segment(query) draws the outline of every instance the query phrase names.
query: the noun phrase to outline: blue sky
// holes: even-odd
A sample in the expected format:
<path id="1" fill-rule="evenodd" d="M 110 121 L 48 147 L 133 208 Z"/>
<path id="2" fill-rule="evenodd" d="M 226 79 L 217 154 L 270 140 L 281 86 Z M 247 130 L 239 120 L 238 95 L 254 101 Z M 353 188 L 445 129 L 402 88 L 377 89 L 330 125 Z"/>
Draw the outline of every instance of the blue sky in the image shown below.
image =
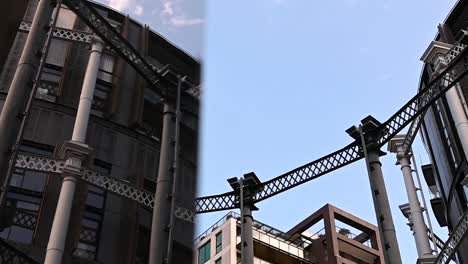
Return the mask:
<path id="1" fill-rule="evenodd" d="M 435 35 L 438 23 L 442 23 L 455 1 L 416 0 L 412 1 L 358 0 L 315 1 L 305 0 L 251 0 L 223 1 L 207 1 L 205 35 L 204 71 L 200 184 L 200 195 L 211 195 L 231 190 L 225 179 L 253 171 L 263 181 L 267 180 L 331 152 L 351 142 L 345 130 L 370 114 L 383 122 L 416 93 L 422 64 L 419 59 Z M 287 230 L 325 204 L 329 203 L 376 224 L 365 163 L 360 161 L 258 204 L 259 210 L 253 214 L 256 219 L 283 230 Z M 404 263 L 414 263 L 417 256 L 413 237 L 398 207 L 407 201 L 403 180 L 399 167 L 395 166 L 395 155 L 390 153 L 382 158 L 385 179 Z M 200 231 L 208 227 L 226 212 L 201 215 Z M 428 161 L 424 149 L 418 139 L 415 154 L 419 166 Z M 446 230 L 437 227 L 436 233 L 445 238 Z"/>
<path id="2" fill-rule="evenodd" d="M 133 18 L 142 23 L 149 25 L 152 29 L 166 37 L 170 41 L 186 51 L 196 58 L 200 59 L 203 51 L 203 31 L 205 23 L 205 7 L 202 0 L 110 0 L 96 0 L 96 1 L 107 5 L 117 10 L 128 14 Z"/>
<path id="3" fill-rule="evenodd" d="M 200 0 L 102 0 L 144 22 L 196 57 L 203 57 L 204 71 L 201 134 L 199 195 L 211 195 L 231 190 L 225 179 L 240 176 L 253 170 L 263 182 L 336 150 L 351 142 L 345 130 L 369 114 L 383 122 L 416 93 L 422 64 L 419 59 L 435 35 L 438 23 L 442 23 L 455 1 L 418 0 L 408 1 L 386 0 L 346 0 L 324 1 L 296 0 L 243 0 L 231 1 L 209 0 L 204 3 Z M 253 214 L 256 219 L 286 231 L 328 202 L 370 222 L 376 224 L 365 163 L 360 161 L 256 205 L 261 209 Z M 407 201 L 403 180 L 399 167 L 395 166 L 395 154 L 389 153 L 382 158 L 383 170 L 398 236 L 403 263 L 414 263 L 417 256 L 413 237 L 398 207 Z M 200 215 L 198 231 L 203 231 L 227 212 Z M 419 167 L 429 161 L 418 138 L 414 150 Z M 447 230 L 435 227 L 436 233 L 445 239 Z M 433 226 L 438 226 L 433 217 Z"/>

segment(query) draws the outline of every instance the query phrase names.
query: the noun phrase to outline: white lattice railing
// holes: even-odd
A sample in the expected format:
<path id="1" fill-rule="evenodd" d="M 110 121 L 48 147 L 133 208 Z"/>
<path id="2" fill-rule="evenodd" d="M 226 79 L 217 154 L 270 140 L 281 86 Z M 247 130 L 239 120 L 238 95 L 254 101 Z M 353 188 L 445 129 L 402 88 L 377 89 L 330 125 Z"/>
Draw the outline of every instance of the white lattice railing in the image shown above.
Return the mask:
<path id="1" fill-rule="evenodd" d="M 81 173 L 81 179 L 88 183 L 99 187 L 116 194 L 127 198 L 137 202 L 152 209 L 154 205 L 154 195 L 141 188 L 132 185 L 126 181 L 97 172 L 90 169 L 84 168 Z M 64 168 L 65 164 L 64 160 L 61 160 L 24 153 L 20 153 L 19 152 L 15 167 L 24 169 L 56 174 L 61 174 Z M 177 207 L 174 213 L 177 218 L 194 223 L 195 214 L 191 210 L 178 206 Z"/>

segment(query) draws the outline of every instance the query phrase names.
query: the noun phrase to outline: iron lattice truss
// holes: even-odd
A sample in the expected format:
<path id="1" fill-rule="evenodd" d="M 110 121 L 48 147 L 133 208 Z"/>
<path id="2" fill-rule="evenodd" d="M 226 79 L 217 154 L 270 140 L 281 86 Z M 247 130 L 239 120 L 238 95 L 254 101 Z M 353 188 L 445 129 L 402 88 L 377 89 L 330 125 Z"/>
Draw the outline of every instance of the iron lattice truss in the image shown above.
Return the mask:
<path id="1" fill-rule="evenodd" d="M 86 32 L 79 31 L 61 28 L 55 27 L 53 31 L 53 37 L 59 39 L 68 41 L 72 41 L 84 43 L 88 44 L 91 43 L 92 39 L 92 35 L 90 33 Z M 30 32 L 32 22 L 22 21 L 19 30 L 25 32 Z"/>
<path id="2" fill-rule="evenodd" d="M 125 181 L 85 168 L 81 172 L 81 180 L 93 185 L 94 185 L 121 196 L 137 202 L 142 205 L 152 209 L 154 205 L 154 195 L 141 188 L 132 185 Z M 56 174 L 61 174 L 63 170 L 65 162 L 62 160 L 44 157 L 26 153 L 19 153 L 17 158 L 15 167 L 30 170 Z M 176 206 L 175 216 L 185 221 L 194 222 L 195 215 L 193 211 L 180 206 Z"/>
<path id="3" fill-rule="evenodd" d="M 444 245 L 435 263 L 438 264 L 444 264 L 449 263 L 455 253 L 459 247 L 462 241 L 467 237 L 468 233 L 468 210 L 466 210 L 456 227 L 451 233 L 450 236 Z"/>
<path id="4" fill-rule="evenodd" d="M 459 82 L 468 72 L 468 51 L 464 47 L 460 45 L 448 52 L 451 60 L 447 67 L 429 83 L 428 87 L 424 88 L 408 102 L 404 106 L 385 122 L 378 127 L 376 132 L 378 136 L 377 142 L 379 147 L 384 145 L 404 128 L 414 120 L 422 115 L 432 103 L 438 99 L 449 89 Z M 257 187 L 257 193 L 254 198 L 254 202 L 258 202 L 316 178 L 344 166 L 363 158 L 363 154 L 360 151 L 360 142 L 356 141 L 337 151 L 263 183 L 260 183 Z M 228 193 L 214 196 L 201 197 L 196 200 L 196 206 L 197 213 L 201 213 L 214 211 L 218 211 L 232 208 L 232 204 L 225 201 L 236 201 L 238 198 L 232 193 Z M 453 73 L 453 68 L 457 68 L 458 72 L 455 77 Z M 412 130 L 418 131 L 417 127 Z M 226 197 L 231 195 L 235 197 Z"/>
<path id="5" fill-rule="evenodd" d="M 234 192 L 230 192 L 217 195 L 209 196 L 197 198 L 195 204 L 195 209 L 197 213 L 201 213 L 217 211 L 239 208 L 239 204 L 238 199 Z"/>
<path id="6" fill-rule="evenodd" d="M 2 239 L 0 239 L 0 263 L 5 264 L 40 264 L 22 252 L 6 242 Z"/>
<path id="7" fill-rule="evenodd" d="M 140 188 L 134 186 L 122 180 L 104 175 L 98 172 L 87 169 L 82 170 L 82 175 L 81 179 L 91 184 L 120 195 L 130 199 L 152 209 L 154 205 L 154 195 Z"/>
<path id="8" fill-rule="evenodd" d="M 425 115 L 426 111 L 424 111 L 419 115 L 417 116 L 411 124 L 409 129 L 402 144 L 403 152 L 406 155 L 410 152 L 411 148 L 411 146 L 418 132 L 422 122 L 421 122 Z M 449 50 L 445 56 L 445 61 L 448 65 L 449 64 L 468 46 L 460 42 L 458 42 Z"/>
<path id="9" fill-rule="evenodd" d="M 30 230 L 35 230 L 36 224 L 38 219 L 37 218 L 37 214 L 34 213 L 30 211 L 24 209 L 16 208 L 15 211 L 13 218 L 13 224 Z"/>
<path id="10" fill-rule="evenodd" d="M 156 66 L 150 64 L 146 59 L 107 22 L 105 18 L 100 15 L 92 6 L 92 4 L 85 0 L 63 0 L 63 3 L 71 10 L 99 36 L 106 44 L 130 65 L 145 79 L 151 84 L 154 92 L 166 98 L 174 99 L 176 95 L 175 87 L 177 87 L 178 74 L 172 71 L 168 71 L 166 66 L 158 70 Z M 187 94 L 198 101 L 200 93 L 199 87 L 186 81 L 183 87 Z"/>

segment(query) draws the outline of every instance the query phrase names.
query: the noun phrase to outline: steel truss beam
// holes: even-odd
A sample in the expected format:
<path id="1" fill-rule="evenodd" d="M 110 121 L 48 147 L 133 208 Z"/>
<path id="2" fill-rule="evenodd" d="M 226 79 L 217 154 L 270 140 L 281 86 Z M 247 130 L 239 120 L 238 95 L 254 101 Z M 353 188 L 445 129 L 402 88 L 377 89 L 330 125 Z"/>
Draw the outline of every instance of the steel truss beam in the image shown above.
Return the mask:
<path id="1" fill-rule="evenodd" d="M 152 209 L 154 205 L 154 195 L 141 188 L 132 185 L 125 181 L 85 168 L 81 172 L 81 180 L 104 189 L 111 192 L 137 202 L 142 205 Z M 20 153 L 17 158 L 15 167 L 30 170 L 55 174 L 61 174 L 65 165 L 65 161 L 46 157 L 39 156 L 27 153 Z M 190 210 L 177 205 L 174 214 L 176 217 L 185 221 L 194 222 L 195 214 Z"/>
<path id="2" fill-rule="evenodd" d="M 412 144 L 422 123 L 421 121 L 422 121 L 425 115 L 426 111 L 424 111 L 419 115 L 417 116 L 411 124 L 409 129 L 402 144 L 402 147 L 405 155 L 409 154 L 411 147 Z M 454 44 L 452 48 L 449 50 L 445 56 L 445 61 L 448 65 L 449 64 L 467 47 L 467 45 L 460 42 Z"/>
<path id="3" fill-rule="evenodd" d="M 53 37 L 60 40 L 71 41 L 84 44 L 91 44 L 92 40 L 92 33 L 74 30 L 55 27 L 53 33 Z M 178 73 L 169 65 L 162 67 L 160 67 L 147 61 L 148 65 L 154 70 L 152 71 L 161 72 L 162 77 L 169 78 L 175 83 Z M 190 80 L 187 75 L 184 80 L 184 84 L 189 87 L 185 87 L 187 93 L 198 100 L 200 95 L 200 90 L 199 86 L 195 86 Z M 31 27 L 31 22 L 22 21 L 18 30 L 26 33 L 30 31 Z M 109 46 L 107 46 L 106 49 L 115 53 L 118 53 Z"/>
<path id="4" fill-rule="evenodd" d="M 445 243 L 438 256 L 435 263 L 438 264 L 444 264 L 449 263 L 455 253 L 468 234 L 468 210 L 466 210 L 464 214 L 461 218 L 457 225 L 451 233 L 448 239 Z"/>
<path id="5" fill-rule="evenodd" d="M 376 129 L 375 133 L 379 136 L 377 141 L 380 148 L 392 138 L 397 135 L 400 131 L 414 120 L 423 114 L 432 103 L 438 99 L 449 89 L 459 82 L 468 72 L 468 49 L 463 48 L 467 46 L 455 46 L 448 52 L 451 60 L 445 69 L 429 83 L 427 88 L 423 89 L 409 101 L 391 117 Z M 363 158 L 363 156 L 359 146 L 359 142 L 356 141 L 339 150 L 263 183 L 260 183 L 257 187 L 258 191 L 254 198 L 254 202 L 258 202 L 316 178 L 344 166 Z M 197 198 L 195 207 L 198 213 L 224 210 L 239 207 L 234 201 L 238 200 L 237 196 L 233 192 L 224 194 Z M 455 67 L 459 71 L 455 77 L 452 72 Z M 415 134 L 417 127 L 412 129 Z"/>
<path id="6" fill-rule="evenodd" d="M 171 71 L 167 71 L 166 67 L 158 69 L 150 64 L 135 48 L 112 27 L 94 8 L 91 3 L 86 0 L 63 0 L 63 3 L 79 17 L 84 22 L 113 50 L 130 65 L 145 79 L 150 83 L 153 91 L 164 98 L 174 100 L 176 96 L 177 78 L 178 73 Z M 183 90 L 192 98 L 198 101 L 200 92 L 199 87 L 186 81 L 184 84 Z"/>

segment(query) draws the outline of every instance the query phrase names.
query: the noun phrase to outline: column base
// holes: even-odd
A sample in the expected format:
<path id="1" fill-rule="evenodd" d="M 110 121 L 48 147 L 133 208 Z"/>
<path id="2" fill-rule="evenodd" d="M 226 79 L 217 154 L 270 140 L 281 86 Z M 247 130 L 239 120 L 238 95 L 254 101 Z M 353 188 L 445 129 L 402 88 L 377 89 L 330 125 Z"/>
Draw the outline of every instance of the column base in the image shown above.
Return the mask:
<path id="1" fill-rule="evenodd" d="M 416 264 L 434 264 L 437 258 L 437 256 L 431 255 L 427 255 L 429 256 L 424 256 L 420 258 L 418 258 Z"/>

